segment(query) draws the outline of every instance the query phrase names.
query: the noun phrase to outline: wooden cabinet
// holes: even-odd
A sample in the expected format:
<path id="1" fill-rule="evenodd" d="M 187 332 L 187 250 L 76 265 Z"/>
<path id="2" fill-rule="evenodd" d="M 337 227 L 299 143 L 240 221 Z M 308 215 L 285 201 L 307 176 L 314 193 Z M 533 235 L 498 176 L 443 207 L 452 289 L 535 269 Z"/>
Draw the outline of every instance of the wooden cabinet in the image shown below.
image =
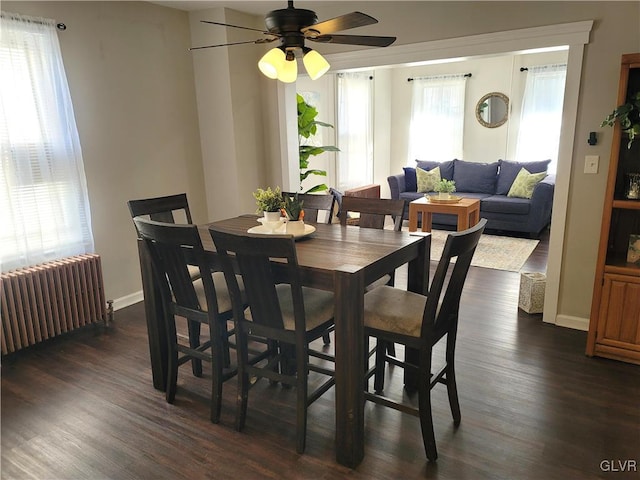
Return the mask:
<path id="1" fill-rule="evenodd" d="M 629 173 L 640 173 L 640 138 L 636 138 L 631 148 L 627 148 L 628 138 L 623 132 L 618 121 L 613 130 L 613 139 L 603 213 L 589 330 L 586 354 L 600 356 L 640 364 L 640 266 L 627 262 L 627 254 L 631 234 L 640 235 L 640 200 L 630 200 L 625 197 Z M 640 53 L 623 55 L 617 105 L 625 104 L 630 93 L 640 91 Z"/>

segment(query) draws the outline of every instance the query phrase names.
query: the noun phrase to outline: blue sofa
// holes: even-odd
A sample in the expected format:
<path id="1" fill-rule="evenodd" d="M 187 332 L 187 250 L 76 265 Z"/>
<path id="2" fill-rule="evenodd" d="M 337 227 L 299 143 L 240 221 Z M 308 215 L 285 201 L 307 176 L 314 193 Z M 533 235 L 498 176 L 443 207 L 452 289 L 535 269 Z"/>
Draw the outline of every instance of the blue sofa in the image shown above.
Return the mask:
<path id="1" fill-rule="evenodd" d="M 521 163 L 503 160 L 492 163 L 469 162 L 456 159 L 448 162 L 416 161 L 416 166 L 428 172 L 439 166 L 441 178 L 456 181 L 456 195 L 464 197 L 480 199 L 480 217 L 488 220 L 487 229 L 500 230 L 527 233 L 532 236 L 536 236 L 550 224 L 555 182 L 555 175 L 548 175 L 536 185 L 530 199 L 511 197 L 507 195 L 518 173 L 524 167 L 530 174 L 546 172 L 550 160 Z M 416 168 L 406 166 L 403 173 L 387 177 L 393 199 L 404 199 L 409 202 L 423 196 L 426 192 L 417 192 Z M 433 214 L 433 225 L 455 226 L 457 219 L 454 215 Z M 408 205 L 405 210 L 405 219 L 408 219 Z"/>

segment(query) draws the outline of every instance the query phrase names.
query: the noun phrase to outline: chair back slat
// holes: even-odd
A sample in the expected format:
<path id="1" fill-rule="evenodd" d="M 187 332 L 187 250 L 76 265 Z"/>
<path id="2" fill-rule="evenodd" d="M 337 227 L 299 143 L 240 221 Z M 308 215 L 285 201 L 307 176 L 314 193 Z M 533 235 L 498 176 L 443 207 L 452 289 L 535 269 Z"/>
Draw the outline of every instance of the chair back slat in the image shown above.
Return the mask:
<path id="1" fill-rule="evenodd" d="M 342 199 L 342 206 L 340 214 L 340 221 L 342 225 L 347 225 L 348 213 L 351 212 L 360 214 L 358 226 L 366 228 L 384 229 L 386 216 L 390 216 L 394 222 L 394 230 L 400 231 L 402 226 L 402 217 L 405 206 L 405 200 L 399 199 L 385 199 L 344 196 Z"/>
<path id="2" fill-rule="evenodd" d="M 147 216 L 152 220 L 165 223 L 176 223 L 175 216 L 176 212 L 182 212 L 187 224 L 193 224 L 186 193 L 143 199 L 131 200 L 127 202 L 132 219 L 141 216 Z"/>
<path id="3" fill-rule="evenodd" d="M 422 330 L 422 337 L 429 337 L 433 340 L 441 337 L 447 333 L 455 334 L 461 295 L 475 249 L 487 223 L 487 219 L 482 219 L 475 226 L 462 232 L 453 232 L 448 235 L 435 273 L 428 294 L 423 317 Z M 450 261 L 455 258 L 454 264 Z"/>
<path id="4" fill-rule="evenodd" d="M 305 223 L 317 223 L 319 210 L 327 213 L 324 223 L 331 224 L 336 200 L 333 194 L 303 194 L 299 193 L 298 196 L 299 200 L 303 201 L 304 219 Z M 295 196 L 295 193 L 289 192 L 282 192 L 283 198 Z"/>
<path id="5" fill-rule="evenodd" d="M 239 235 L 220 230 L 215 227 L 210 227 L 210 232 L 220 259 L 234 305 L 239 311 L 233 315 L 241 314 L 237 296 L 238 288 L 233 261 L 235 261 L 243 280 L 246 296 L 251 309 L 252 321 L 256 324 L 279 330 L 284 328 L 283 317 L 275 285 L 286 283 L 290 285 L 295 316 L 296 334 L 305 332 L 305 316 L 302 293 L 302 285 L 300 277 L 294 239 L 288 235 L 272 235 L 268 236 L 247 234 Z"/>

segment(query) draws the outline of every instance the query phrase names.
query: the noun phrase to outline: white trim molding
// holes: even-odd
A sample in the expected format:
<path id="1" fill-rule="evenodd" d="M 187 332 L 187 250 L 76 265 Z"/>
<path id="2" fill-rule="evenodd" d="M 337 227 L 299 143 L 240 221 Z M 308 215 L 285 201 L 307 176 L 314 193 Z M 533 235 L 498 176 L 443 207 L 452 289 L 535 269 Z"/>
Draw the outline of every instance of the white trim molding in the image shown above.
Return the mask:
<path id="1" fill-rule="evenodd" d="M 588 331 L 590 319 L 589 318 L 585 318 L 566 315 L 557 315 L 555 325 L 583 331 Z"/>
<path id="2" fill-rule="evenodd" d="M 403 45 L 390 46 L 383 49 L 362 50 L 324 55 L 331 65 L 332 72 L 347 69 L 380 67 L 425 62 L 432 60 L 452 59 L 506 53 L 520 53 L 532 50 L 559 46 L 587 44 L 593 24 L 592 20 L 484 34 Z"/>
<path id="3" fill-rule="evenodd" d="M 113 301 L 113 305 L 114 311 L 120 310 L 121 309 L 135 304 L 140 302 L 144 300 L 144 296 L 142 290 L 118 298 Z"/>

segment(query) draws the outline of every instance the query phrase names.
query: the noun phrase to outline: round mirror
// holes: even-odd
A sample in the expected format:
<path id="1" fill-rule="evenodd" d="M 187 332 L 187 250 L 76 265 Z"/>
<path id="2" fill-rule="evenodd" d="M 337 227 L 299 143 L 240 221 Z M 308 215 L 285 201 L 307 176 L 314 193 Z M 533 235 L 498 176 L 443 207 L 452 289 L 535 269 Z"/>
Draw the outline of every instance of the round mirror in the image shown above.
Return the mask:
<path id="1" fill-rule="evenodd" d="M 480 124 L 488 128 L 495 128 L 504 124 L 508 118 L 508 114 L 509 100 L 507 96 L 498 92 L 493 92 L 485 95 L 478 101 L 476 108 L 476 118 Z"/>

